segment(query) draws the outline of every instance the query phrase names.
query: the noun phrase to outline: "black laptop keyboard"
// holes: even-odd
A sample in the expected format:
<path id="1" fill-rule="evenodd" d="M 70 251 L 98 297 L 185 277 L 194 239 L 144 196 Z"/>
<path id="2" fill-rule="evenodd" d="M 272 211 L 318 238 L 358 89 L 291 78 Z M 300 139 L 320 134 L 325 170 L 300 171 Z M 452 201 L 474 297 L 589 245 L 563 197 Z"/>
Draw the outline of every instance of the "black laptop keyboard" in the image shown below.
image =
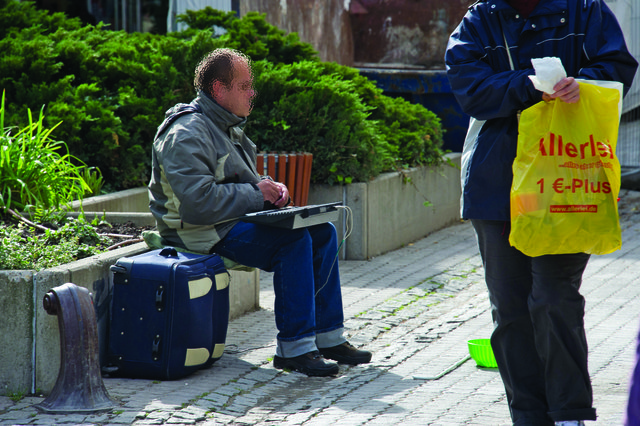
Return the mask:
<path id="1" fill-rule="evenodd" d="M 335 210 L 336 206 L 342 205 L 342 202 L 335 202 L 333 203 L 322 204 L 316 205 L 287 207 L 279 209 L 268 210 L 246 214 L 245 218 L 258 217 L 273 217 L 282 218 L 294 215 L 299 214 L 303 217 L 308 217 L 308 216 L 329 211 Z"/>

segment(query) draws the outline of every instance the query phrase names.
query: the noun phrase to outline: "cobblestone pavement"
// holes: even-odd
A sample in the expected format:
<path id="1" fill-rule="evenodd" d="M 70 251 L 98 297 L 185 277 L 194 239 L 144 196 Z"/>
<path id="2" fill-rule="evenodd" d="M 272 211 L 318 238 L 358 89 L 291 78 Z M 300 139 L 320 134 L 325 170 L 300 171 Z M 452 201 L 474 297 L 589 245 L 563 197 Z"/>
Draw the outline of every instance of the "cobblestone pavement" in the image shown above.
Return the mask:
<path id="1" fill-rule="evenodd" d="M 355 425 L 464 425 L 493 426 L 510 424 L 503 386 L 496 370 L 480 368 L 468 356 L 467 339 L 489 337 L 492 327 L 482 267 L 471 225 L 466 222 L 446 228 L 403 248 L 366 261 L 344 261 L 340 262 L 347 333 L 351 342 L 375 353 L 371 363 L 359 366 L 341 366 L 340 374 L 333 378 L 309 378 L 296 372 L 285 372 L 272 368 L 276 331 L 272 309 L 274 298 L 270 283 L 270 274 L 261 273 L 261 309 L 230 322 L 225 355 L 210 368 L 178 381 L 158 381 L 104 378 L 106 389 L 119 406 L 110 413 L 95 415 L 43 415 L 33 407 L 43 397 L 26 397 L 16 402 L 7 397 L 0 397 L 0 425 L 33 424 L 130 425 Z M 620 425 L 627 398 L 628 379 L 634 359 L 635 339 L 639 327 L 640 297 L 640 193 L 622 190 L 620 207 L 623 239 L 623 248 L 609 255 L 593 256 L 585 273 L 582 289 L 587 301 L 586 327 L 590 350 L 590 364 L 598 421 L 587 424 Z"/>

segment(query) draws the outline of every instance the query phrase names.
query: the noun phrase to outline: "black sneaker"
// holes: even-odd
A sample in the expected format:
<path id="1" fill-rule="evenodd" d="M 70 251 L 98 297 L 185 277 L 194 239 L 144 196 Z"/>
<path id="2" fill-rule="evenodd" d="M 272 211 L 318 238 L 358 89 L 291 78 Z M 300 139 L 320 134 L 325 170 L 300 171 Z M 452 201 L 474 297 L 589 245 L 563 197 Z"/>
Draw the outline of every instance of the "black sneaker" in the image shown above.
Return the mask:
<path id="1" fill-rule="evenodd" d="M 327 348 L 320 348 L 319 351 L 325 358 L 337 361 L 340 363 L 355 365 L 370 362 L 372 356 L 372 352 L 357 349 L 348 342 L 345 342 L 339 345 Z"/>
<path id="2" fill-rule="evenodd" d="M 288 358 L 280 357 L 276 355 L 273 362 L 275 369 L 288 369 L 300 372 L 309 376 L 323 377 L 338 374 L 339 370 L 339 366 L 335 363 L 326 361 L 318 351 L 313 351 L 296 357 Z"/>

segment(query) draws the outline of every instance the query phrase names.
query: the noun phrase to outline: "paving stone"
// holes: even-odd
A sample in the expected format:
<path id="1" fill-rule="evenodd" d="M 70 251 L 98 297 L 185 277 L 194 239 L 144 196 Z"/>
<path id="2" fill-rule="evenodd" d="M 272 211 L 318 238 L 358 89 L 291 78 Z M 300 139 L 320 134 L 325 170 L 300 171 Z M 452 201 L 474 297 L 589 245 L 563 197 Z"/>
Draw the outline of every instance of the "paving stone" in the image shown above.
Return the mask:
<path id="1" fill-rule="evenodd" d="M 109 419 L 109 422 L 115 424 L 132 424 L 134 421 L 139 420 L 146 418 L 147 413 L 138 411 L 125 411 L 115 415 Z"/>

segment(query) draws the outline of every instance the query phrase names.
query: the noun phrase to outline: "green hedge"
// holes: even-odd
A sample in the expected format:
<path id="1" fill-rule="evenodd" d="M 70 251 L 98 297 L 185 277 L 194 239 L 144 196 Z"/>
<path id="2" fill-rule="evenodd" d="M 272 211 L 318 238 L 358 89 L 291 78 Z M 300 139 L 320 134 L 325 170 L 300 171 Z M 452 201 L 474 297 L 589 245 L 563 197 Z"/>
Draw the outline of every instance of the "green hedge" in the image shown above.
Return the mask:
<path id="1" fill-rule="evenodd" d="M 439 164 L 442 160 L 442 133 L 439 117 L 420 105 L 409 103 L 403 99 L 384 96 L 379 88 L 352 68 L 328 62 L 301 61 L 290 65 L 276 65 L 263 61 L 254 64 L 256 89 L 258 93 L 257 103 L 245 130 L 263 151 L 306 151 L 315 154 L 311 181 L 323 183 L 349 183 L 353 181 L 366 181 L 385 171 L 426 164 Z"/>
<path id="2" fill-rule="evenodd" d="M 372 82 L 359 75 L 355 69 L 319 61 L 317 54 L 309 44 L 301 42 L 295 33 L 287 34 L 266 22 L 264 15 L 250 12 L 240 20 L 233 15 L 208 9 L 188 13 L 181 18 L 191 26 L 189 30 L 164 36 L 108 30 L 103 24 L 83 26 L 78 19 L 36 10 L 32 2 L 0 0 L 0 88 L 6 91 L 5 123 L 23 128 L 26 109 L 37 111 L 45 106 L 45 125 L 50 128 L 61 122 L 51 137 L 65 142 L 71 154 L 102 171 L 108 191 L 146 185 L 150 174 L 150 152 L 154 134 L 167 109 L 178 102 L 189 102 L 194 96 L 193 71 L 200 58 L 217 47 L 229 47 L 244 51 L 254 62 L 259 95 L 246 132 L 261 150 L 304 151 L 314 152 L 313 182 L 335 182 L 366 181 L 383 171 L 442 161 L 442 132 L 438 118 L 423 107 L 382 95 Z M 224 36 L 213 37 L 212 25 L 226 28 Z"/>

